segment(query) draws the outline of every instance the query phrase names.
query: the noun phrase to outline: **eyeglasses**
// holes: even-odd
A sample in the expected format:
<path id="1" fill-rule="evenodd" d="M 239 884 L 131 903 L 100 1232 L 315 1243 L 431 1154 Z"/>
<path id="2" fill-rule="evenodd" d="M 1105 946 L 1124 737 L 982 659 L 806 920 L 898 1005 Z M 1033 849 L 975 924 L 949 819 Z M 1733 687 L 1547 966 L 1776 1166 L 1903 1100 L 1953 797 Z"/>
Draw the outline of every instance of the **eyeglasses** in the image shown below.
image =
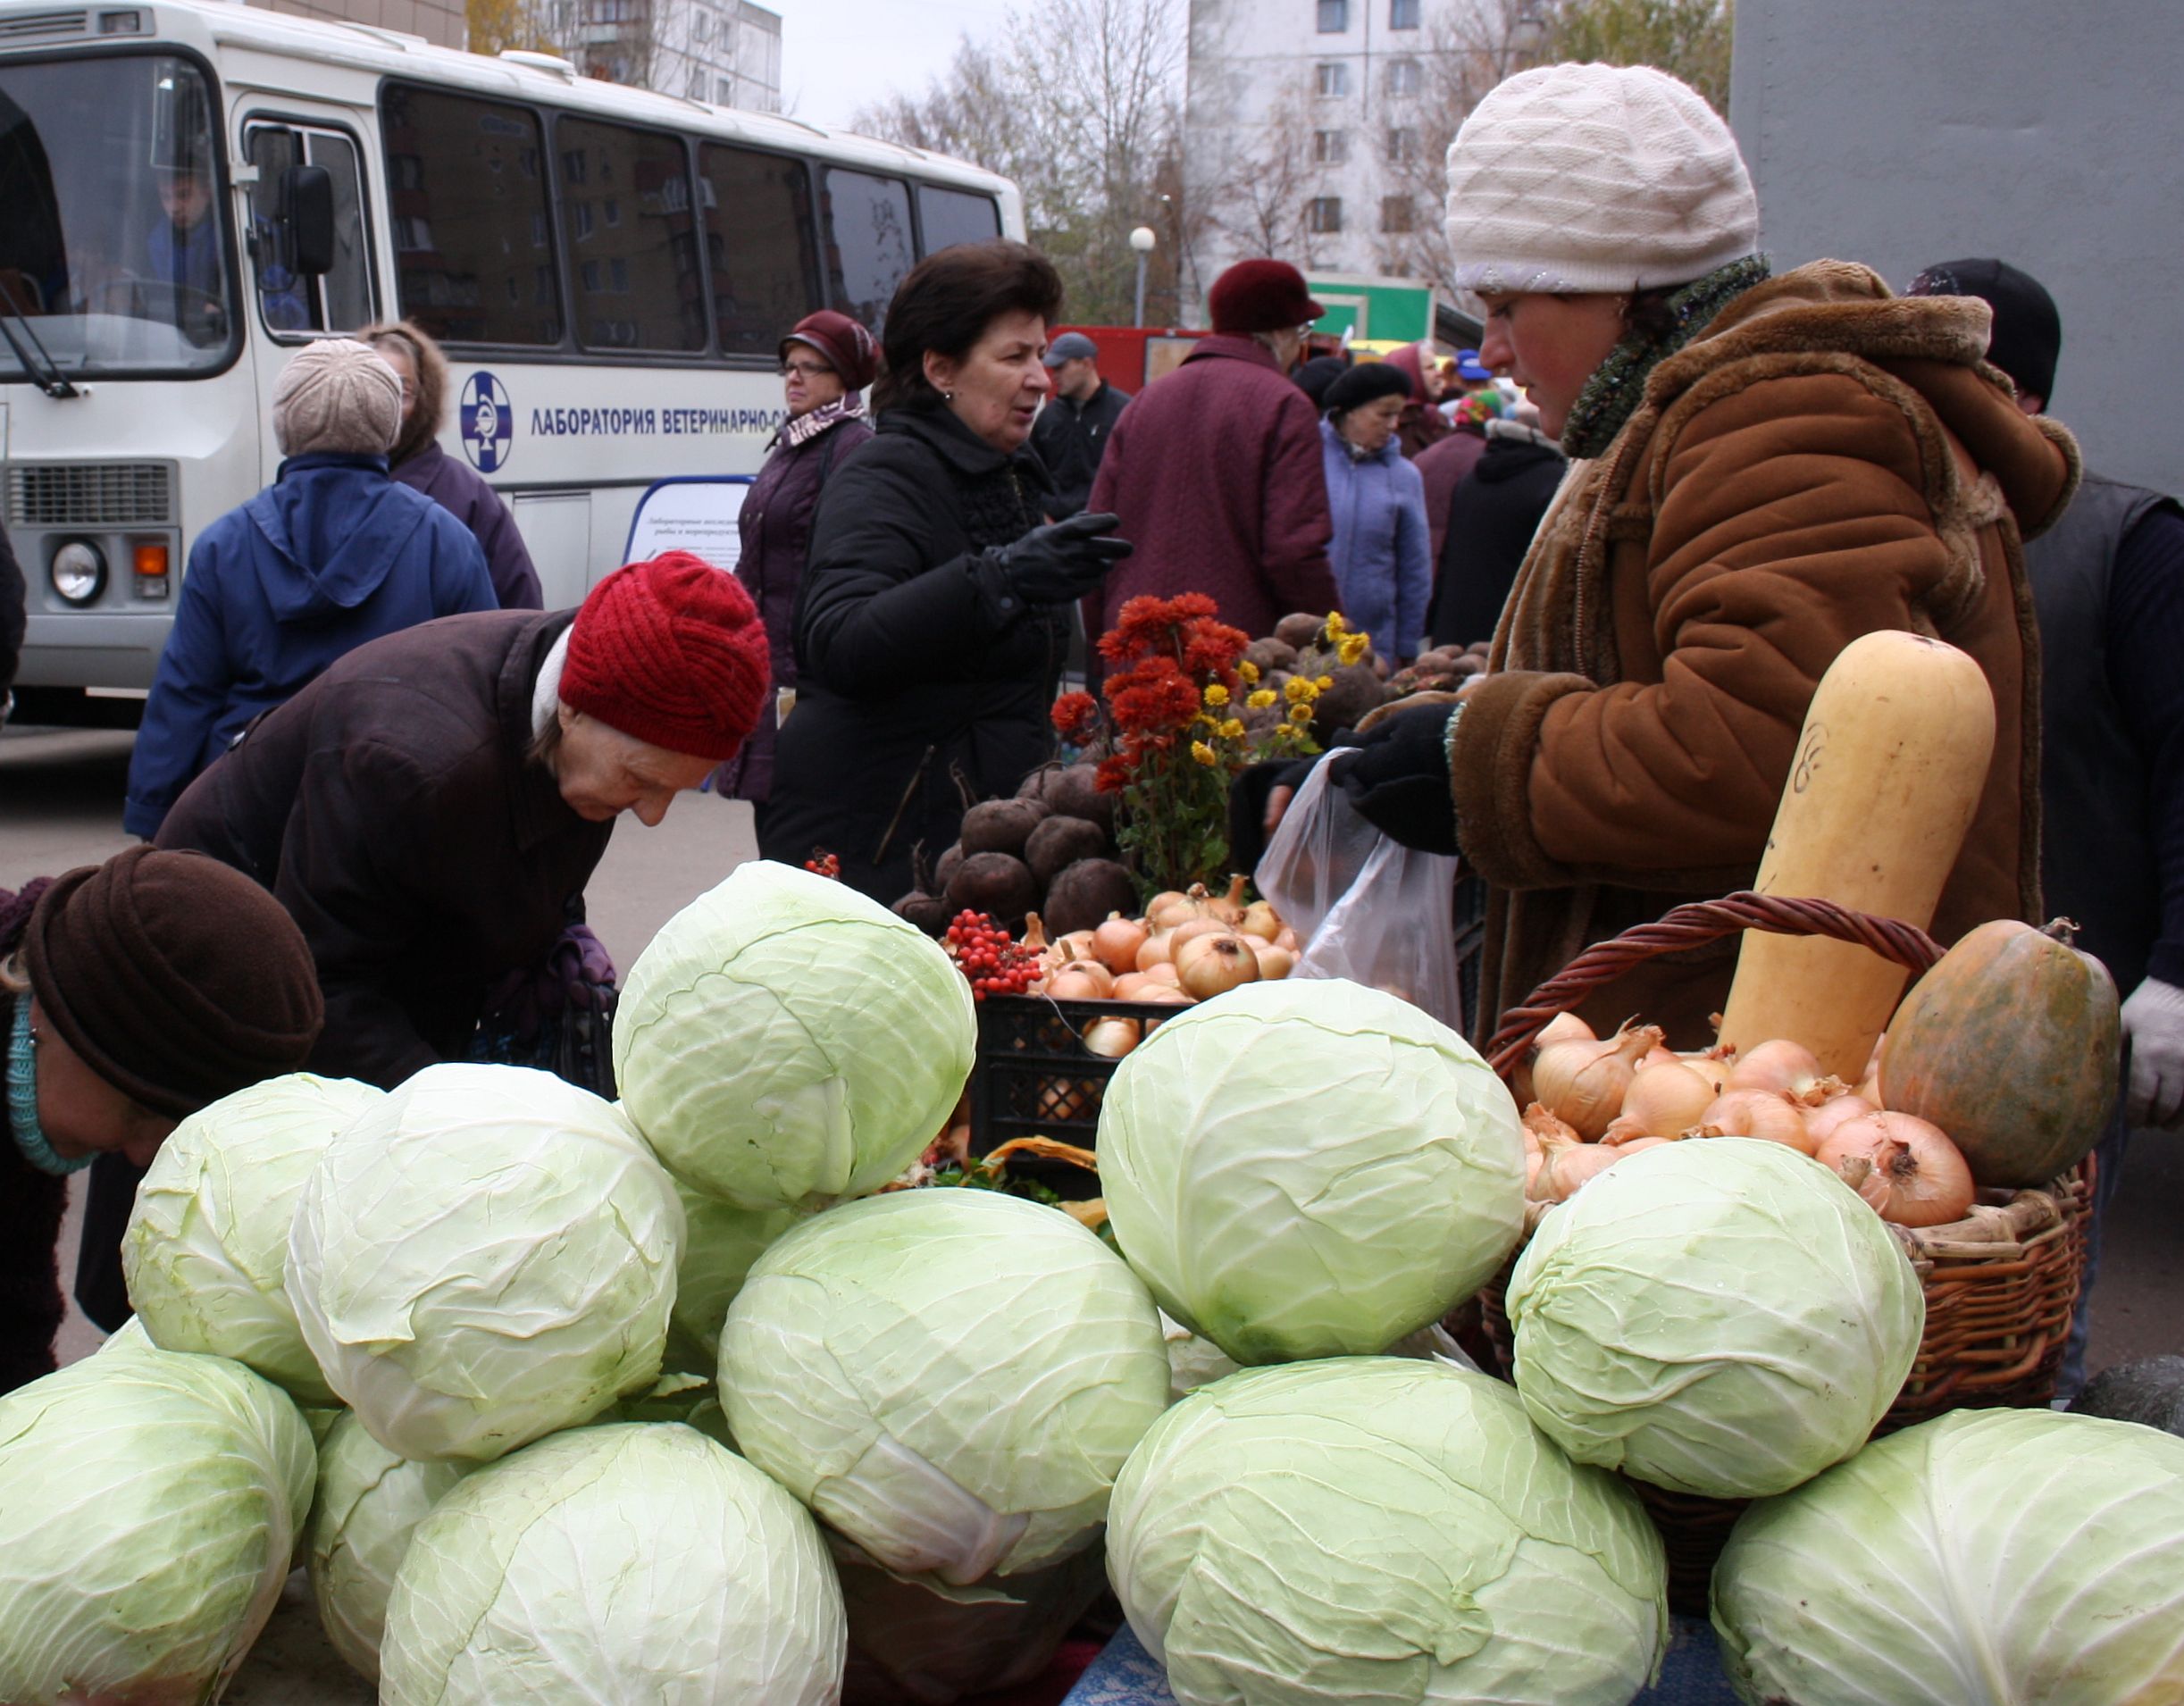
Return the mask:
<path id="1" fill-rule="evenodd" d="M 832 374 L 834 371 L 830 364 L 821 362 L 791 361 L 782 364 L 779 371 L 783 378 L 795 374 L 807 380 Z"/>

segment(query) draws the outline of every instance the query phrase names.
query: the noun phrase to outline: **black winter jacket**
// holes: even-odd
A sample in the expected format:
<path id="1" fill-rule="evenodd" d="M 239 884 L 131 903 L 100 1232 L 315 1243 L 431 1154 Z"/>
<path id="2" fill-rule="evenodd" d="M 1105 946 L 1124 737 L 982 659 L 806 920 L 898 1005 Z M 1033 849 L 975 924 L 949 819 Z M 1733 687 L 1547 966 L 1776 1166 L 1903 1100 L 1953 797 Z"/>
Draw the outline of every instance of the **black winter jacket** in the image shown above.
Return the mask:
<path id="1" fill-rule="evenodd" d="M 1044 464 L 1056 490 L 1045 511 L 1055 520 L 1065 519 L 1085 510 L 1109 434 L 1133 395 L 1104 382 L 1082 405 L 1059 396 L 1052 397 L 1042 410 L 1034 425 L 1031 444 Z"/>
<path id="2" fill-rule="evenodd" d="M 16 673 L 27 622 L 27 584 L 8 539 L 4 524 L 0 526 L 0 703 L 4 703 Z"/>
<path id="3" fill-rule="evenodd" d="M 1569 461 L 1556 445 L 1531 429 L 1499 421 L 1488 424 L 1486 448 L 1469 473 L 1458 483 L 1451 500 L 1427 631 L 1433 645 L 1460 647 L 1492 638 L 1517 573 L 1567 468 Z"/>
<path id="4" fill-rule="evenodd" d="M 9 1392 L 54 1369 L 54 1342 L 64 1314 L 56 1267 L 56 1252 L 66 1201 L 65 1181 L 35 1170 L 22 1156 L 13 1135 L 6 1096 L 0 1094 L 0 1394 Z M 14 953 L 47 880 L 39 878 L 17 895 L 0 890 L 0 963 Z M 18 997 L 0 988 L 0 1085 L 4 1083 L 8 1039 Z"/>
<path id="5" fill-rule="evenodd" d="M 875 438 L 841 458 L 820 500 L 795 623 L 799 684 L 795 709 L 778 734 L 771 803 L 759 827 L 763 856 L 797 865 L 823 849 L 840 857 L 843 881 L 886 904 L 911 890 L 914 848 L 933 861 L 956 838 L 964 811 L 982 799 L 1008 795 L 1051 750 L 1049 713 L 1070 632 L 1066 609 L 1025 606 L 991 553 L 1036 526 L 1050 495 L 1042 463 L 1025 447 L 1008 456 L 981 441 L 946 408 L 905 406 L 882 416 Z"/>

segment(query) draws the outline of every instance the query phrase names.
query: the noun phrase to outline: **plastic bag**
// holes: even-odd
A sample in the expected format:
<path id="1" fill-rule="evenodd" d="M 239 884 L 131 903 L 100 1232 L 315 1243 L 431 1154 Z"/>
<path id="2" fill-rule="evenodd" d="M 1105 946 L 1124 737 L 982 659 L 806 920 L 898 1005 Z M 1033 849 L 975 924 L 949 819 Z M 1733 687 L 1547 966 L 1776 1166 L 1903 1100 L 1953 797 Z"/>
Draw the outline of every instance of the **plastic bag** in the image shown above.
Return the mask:
<path id="1" fill-rule="evenodd" d="M 1453 896 L 1460 862 L 1452 856 L 1415 852 L 1385 835 L 1358 813 L 1322 761 L 1299 787 L 1253 875 L 1257 887 L 1295 932 L 1303 949 L 1293 975 L 1348 980 L 1398 994 L 1460 1033 L 1463 1025 L 1455 943 Z"/>

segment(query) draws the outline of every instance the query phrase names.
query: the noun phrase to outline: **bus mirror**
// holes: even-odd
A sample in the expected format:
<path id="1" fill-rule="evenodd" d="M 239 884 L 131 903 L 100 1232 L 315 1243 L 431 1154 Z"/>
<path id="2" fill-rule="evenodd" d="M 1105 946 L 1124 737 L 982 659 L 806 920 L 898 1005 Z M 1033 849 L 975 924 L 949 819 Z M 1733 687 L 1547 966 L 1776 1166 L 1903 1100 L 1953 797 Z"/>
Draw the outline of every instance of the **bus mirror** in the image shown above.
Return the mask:
<path id="1" fill-rule="evenodd" d="M 335 217 L 331 177 L 326 167 L 292 164 L 285 169 L 280 179 L 280 218 L 296 272 L 310 276 L 322 275 L 332 270 L 335 259 Z"/>

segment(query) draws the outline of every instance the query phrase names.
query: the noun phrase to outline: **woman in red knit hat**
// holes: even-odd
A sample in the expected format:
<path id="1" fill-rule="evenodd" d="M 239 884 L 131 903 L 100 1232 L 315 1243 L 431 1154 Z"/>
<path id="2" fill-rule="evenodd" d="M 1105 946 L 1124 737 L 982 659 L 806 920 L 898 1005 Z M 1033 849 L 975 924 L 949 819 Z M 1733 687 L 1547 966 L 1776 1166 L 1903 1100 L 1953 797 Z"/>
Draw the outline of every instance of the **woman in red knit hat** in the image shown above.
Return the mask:
<path id="1" fill-rule="evenodd" d="M 359 648 L 268 716 L 193 783 L 163 824 L 158 844 L 210 852 L 268 887 L 300 926 L 315 958 L 328 1019 L 311 1067 L 390 1087 L 431 1063 L 471 1058 L 490 996 L 543 963 L 582 911 L 583 892 L 622 812 L 655 826 L 679 793 L 736 755 L 768 699 L 767 640 L 749 598 L 734 580 L 685 552 L 618 569 L 595 587 L 577 613 L 485 612 L 429 623 Z"/>

